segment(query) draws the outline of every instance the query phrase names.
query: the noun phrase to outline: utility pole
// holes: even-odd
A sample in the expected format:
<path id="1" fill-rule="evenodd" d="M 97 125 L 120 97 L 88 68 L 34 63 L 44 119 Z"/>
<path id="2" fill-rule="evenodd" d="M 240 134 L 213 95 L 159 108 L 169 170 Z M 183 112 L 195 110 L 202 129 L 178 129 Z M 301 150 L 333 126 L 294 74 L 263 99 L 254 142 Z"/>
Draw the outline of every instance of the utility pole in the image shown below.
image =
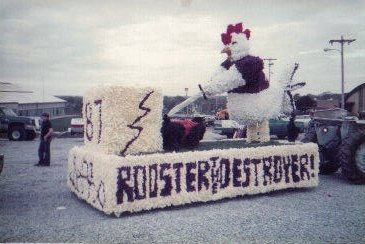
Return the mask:
<path id="1" fill-rule="evenodd" d="M 343 55 L 344 47 L 343 49 L 344 43 L 348 43 L 346 44 L 350 45 L 350 43 L 355 41 L 357 39 L 344 39 L 342 35 L 341 38 L 341 39 L 334 40 L 330 40 L 329 42 L 332 46 L 334 42 L 335 43 L 340 43 L 341 45 L 341 108 L 344 109 L 345 109 L 345 105 L 344 90 L 344 54 Z"/>
<path id="2" fill-rule="evenodd" d="M 273 65 L 275 64 L 271 61 L 278 60 L 275 58 L 265 58 L 263 60 L 265 61 L 269 61 L 268 66 L 269 68 L 268 77 L 270 83 L 271 68 L 272 64 Z"/>

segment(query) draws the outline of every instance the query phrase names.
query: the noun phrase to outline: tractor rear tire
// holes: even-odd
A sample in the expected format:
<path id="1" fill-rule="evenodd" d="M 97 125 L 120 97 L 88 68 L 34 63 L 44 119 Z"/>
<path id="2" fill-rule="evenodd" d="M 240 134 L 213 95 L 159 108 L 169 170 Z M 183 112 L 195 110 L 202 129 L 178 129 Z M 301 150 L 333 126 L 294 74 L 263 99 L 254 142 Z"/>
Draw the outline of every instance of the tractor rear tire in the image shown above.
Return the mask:
<path id="1" fill-rule="evenodd" d="M 330 175 L 336 173 L 340 167 L 340 164 L 332 163 L 332 162 L 330 163 L 320 163 L 319 169 L 320 173 L 320 174 L 325 175 Z"/>
<path id="2" fill-rule="evenodd" d="M 319 146 L 319 152 L 320 160 L 319 169 L 319 173 L 323 175 L 330 175 L 336 173 L 341 166 L 341 164 L 338 159 L 338 155 L 339 147 L 341 142 L 339 139 L 339 145 L 332 144 L 333 147 L 332 147 L 325 149 L 325 147 Z"/>
<path id="3" fill-rule="evenodd" d="M 345 177 L 355 184 L 365 184 L 365 170 L 364 165 L 365 161 L 365 157 L 363 153 L 362 158 L 356 157 L 359 152 L 359 150 L 363 150 L 365 142 L 365 128 L 357 128 L 355 126 L 349 128 L 347 135 L 343 138 L 339 153 L 339 159 L 341 163 L 342 173 Z"/>

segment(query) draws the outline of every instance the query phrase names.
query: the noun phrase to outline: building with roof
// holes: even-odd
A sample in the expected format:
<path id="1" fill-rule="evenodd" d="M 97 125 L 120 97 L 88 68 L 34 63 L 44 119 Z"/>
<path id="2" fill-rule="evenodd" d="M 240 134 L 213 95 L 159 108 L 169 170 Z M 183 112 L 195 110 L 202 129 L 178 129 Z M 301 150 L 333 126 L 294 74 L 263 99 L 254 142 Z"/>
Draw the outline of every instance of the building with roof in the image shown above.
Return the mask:
<path id="1" fill-rule="evenodd" d="M 23 89 L 19 86 L 12 83 L 6 82 L 0 82 L 0 106 L 4 107 L 8 107 L 14 110 L 18 115 L 25 116 L 40 116 L 43 112 L 49 113 L 51 117 L 64 116 L 65 114 L 66 101 L 57 97 L 48 95 L 43 95 L 32 91 L 28 91 Z"/>
<path id="2" fill-rule="evenodd" d="M 348 93 L 346 94 L 345 98 L 345 102 L 346 110 L 347 110 L 353 114 L 357 114 L 363 111 L 365 111 L 365 83 L 362 83 L 353 89 Z"/>
<path id="3" fill-rule="evenodd" d="M 317 99 L 316 102 L 316 109 L 319 110 L 324 109 L 328 109 L 339 108 L 340 106 L 340 101 L 339 99 L 335 99 L 331 98 L 332 99 L 323 100 Z"/>

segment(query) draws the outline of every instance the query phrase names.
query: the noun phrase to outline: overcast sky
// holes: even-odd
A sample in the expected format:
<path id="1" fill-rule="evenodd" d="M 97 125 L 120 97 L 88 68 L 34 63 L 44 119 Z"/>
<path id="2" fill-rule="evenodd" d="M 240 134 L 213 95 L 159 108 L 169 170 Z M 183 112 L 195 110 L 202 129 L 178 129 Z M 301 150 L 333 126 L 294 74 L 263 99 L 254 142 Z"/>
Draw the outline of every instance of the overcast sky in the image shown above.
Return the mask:
<path id="1" fill-rule="evenodd" d="M 225 31 L 227 24 L 243 22 L 244 26 L 251 29 L 251 46 L 252 54 L 263 58 L 272 57 L 278 59 L 272 67 L 274 80 L 287 64 L 299 62 L 300 70 L 296 78 L 300 81 L 306 81 L 308 86 L 300 92 L 317 94 L 325 91 L 340 92 L 340 54 L 335 51 L 325 53 L 322 49 L 331 46 L 327 43 L 331 39 L 339 39 L 342 35 L 346 38 L 357 38 L 350 46 L 345 45 L 345 69 L 346 91 L 365 81 L 365 1 L 261 1 L 195 0 L 107 1 L 8 1 L 0 0 L 0 81 L 16 83 L 34 91 L 42 91 L 42 83 L 46 93 L 56 95 L 82 95 L 86 89 L 101 83 L 112 84 L 143 83 L 161 86 L 166 95 L 183 95 L 185 87 L 189 88 L 189 94 L 197 92 L 197 85 L 209 79 L 214 71 L 225 58 L 220 52 L 223 47 L 219 35 Z M 340 48 L 337 43 L 332 48 Z"/>

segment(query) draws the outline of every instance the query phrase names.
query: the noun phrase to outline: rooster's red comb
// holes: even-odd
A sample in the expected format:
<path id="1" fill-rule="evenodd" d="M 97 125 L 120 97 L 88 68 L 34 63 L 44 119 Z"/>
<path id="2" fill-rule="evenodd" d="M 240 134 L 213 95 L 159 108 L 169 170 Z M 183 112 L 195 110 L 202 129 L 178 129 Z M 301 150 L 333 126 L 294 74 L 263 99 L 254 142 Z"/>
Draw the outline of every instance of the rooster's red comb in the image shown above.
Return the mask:
<path id="1" fill-rule="evenodd" d="M 231 34 L 234 33 L 238 33 L 236 34 L 243 33 L 247 36 L 246 37 L 248 41 L 250 37 L 250 32 L 252 32 L 248 29 L 245 29 L 243 32 L 243 24 L 241 23 L 236 23 L 238 24 L 234 25 L 231 24 L 227 26 L 227 30 L 226 33 L 222 33 L 221 36 L 222 41 L 224 45 L 231 43 Z"/>

